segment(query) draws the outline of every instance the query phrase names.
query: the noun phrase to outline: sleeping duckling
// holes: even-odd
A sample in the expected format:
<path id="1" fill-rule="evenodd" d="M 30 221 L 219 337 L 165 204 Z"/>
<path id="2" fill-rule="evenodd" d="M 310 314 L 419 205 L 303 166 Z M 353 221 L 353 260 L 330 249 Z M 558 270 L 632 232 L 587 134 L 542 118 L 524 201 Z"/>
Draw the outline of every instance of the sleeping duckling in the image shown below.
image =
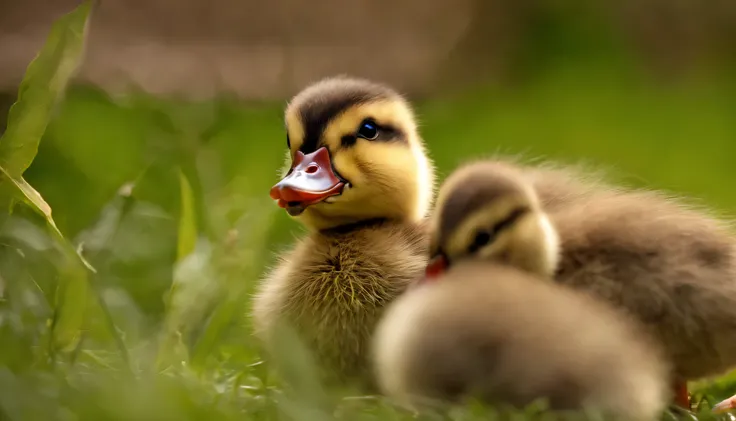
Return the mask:
<path id="1" fill-rule="evenodd" d="M 645 326 L 652 337 L 663 346 L 666 356 L 673 366 L 673 384 L 679 405 L 689 408 L 686 381 L 721 373 L 736 365 L 736 244 L 726 225 L 700 212 L 653 192 L 629 191 L 582 179 L 573 170 L 526 167 L 507 162 L 487 161 L 466 165 L 454 173 L 440 192 L 438 200 L 445 207 L 466 205 L 467 209 L 445 217 L 445 232 L 484 233 L 496 219 L 497 204 L 486 192 L 500 173 L 516 172 L 518 179 L 530 182 L 539 196 L 541 205 L 557 232 L 552 238 L 545 229 L 537 229 L 538 241 L 560 241 L 562 253 L 554 278 L 560 283 L 591 293 L 626 311 Z M 494 244 L 483 237 L 471 247 L 461 248 L 452 237 L 439 237 L 433 265 L 438 270 L 460 257 L 470 255 L 482 256 Z"/>
<path id="2" fill-rule="evenodd" d="M 523 407 L 540 398 L 547 398 L 550 408 L 558 410 L 593 409 L 620 420 L 654 420 L 660 415 L 667 399 L 667 368 L 654 345 L 649 343 L 636 324 L 603 302 L 582 293 L 548 281 L 556 266 L 558 246 L 551 226 L 547 220 L 532 189 L 510 174 L 498 172 L 472 187 L 483 193 L 466 195 L 453 178 L 449 180 L 450 191 L 441 189 L 432 238 L 432 250 L 452 257 L 454 265 L 441 277 L 430 268 L 429 278 L 391 304 L 377 328 L 374 338 L 374 357 L 378 383 L 385 393 L 405 404 L 413 405 L 428 397 L 456 402 L 469 397 L 480 398 L 487 402 Z M 466 249 L 480 254 L 484 259 L 464 259 Z M 449 224 L 461 215 L 469 218 L 459 225 Z M 475 229 L 481 216 L 484 229 Z"/>
<path id="3" fill-rule="evenodd" d="M 536 193 L 530 184 L 525 182 L 514 168 L 499 166 L 492 172 L 486 172 L 483 177 L 464 177 L 461 172 L 452 173 L 444 182 L 439 192 L 434 216 L 432 220 L 431 253 L 433 260 L 428 268 L 429 276 L 444 269 L 446 258 L 473 255 L 486 259 L 500 259 L 513 266 L 548 278 L 554 275 L 560 258 L 560 245 L 557 233 L 542 208 Z"/>
<path id="4" fill-rule="evenodd" d="M 405 290 L 409 282 L 421 276 L 427 263 L 427 239 L 424 218 L 429 209 L 434 187 L 434 169 L 425 152 L 410 105 L 397 93 L 388 87 L 365 80 L 340 77 L 323 80 L 306 88 L 292 99 L 285 112 L 290 165 L 287 174 L 271 189 L 271 197 L 292 216 L 305 225 L 311 232 L 285 254 L 257 288 L 252 314 L 256 333 L 267 345 L 277 323 L 285 321 L 295 327 L 324 370 L 325 380 L 371 388 L 370 371 L 368 365 L 369 339 L 385 305 Z"/>

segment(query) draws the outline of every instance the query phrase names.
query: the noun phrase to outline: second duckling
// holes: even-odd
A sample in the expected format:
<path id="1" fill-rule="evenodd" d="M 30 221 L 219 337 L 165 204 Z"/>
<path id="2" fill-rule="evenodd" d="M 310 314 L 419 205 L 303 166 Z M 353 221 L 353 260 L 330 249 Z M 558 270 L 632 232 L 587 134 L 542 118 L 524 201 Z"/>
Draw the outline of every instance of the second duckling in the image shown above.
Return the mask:
<path id="1" fill-rule="evenodd" d="M 485 199 L 479 196 L 453 206 L 443 206 L 437 210 L 432 238 L 433 251 L 448 250 L 454 256 L 457 247 L 470 247 L 483 255 L 485 261 L 466 259 L 440 275 L 430 266 L 427 280 L 402 296 L 391 306 L 379 325 L 374 338 L 374 353 L 377 376 L 384 393 L 410 405 L 427 398 L 455 401 L 473 397 L 492 403 L 499 403 L 522 407 L 540 398 L 547 398 L 551 409 L 564 410 L 593 409 L 620 420 L 654 420 L 661 413 L 667 400 L 667 367 L 656 348 L 630 319 L 606 304 L 580 292 L 548 282 L 545 278 L 555 271 L 558 247 L 553 228 L 548 222 L 531 187 L 506 173 L 496 173 L 487 192 L 497 203 L 486 229 L 479 233 L 470 222 L 458 227 L 446 225 L 457 214 L 472 214 L 474 201 Z"/>
<path id="2" fill-rule="evenodd" d="M 537 243 L 557 242 L 561 244 L 559 264 L 553 275 L 556 281 L 599 297 L 628 313 L 644 325 L 651 337 L 661 344 L 666 357 L 672 364 L 677 403 L 689 407 L 685 381 L 721 373 L 736 365 L 736 243 L 726 224 L 654 192 L 626 190 L 587 180 L 579 172 L 562 168 L 524 166 L 497 160 L 468 164 L 453 173 L 440 190 L 438 201 L 440 216 L 439 236 L 433 245 L 433 267 L 438 271 L 449 264 L 467 257 L 483 257 L 504 242 L 526 241 L 533 236 Z M 539 196 L 544 215 L 529 212 L 529 204 L 510 195 L 499 201 L 497 195 L 499 174 L 510 176 L 519 182 L 530 183 Z M 511 210 L 513 218 L 527 218 L 527 230 L 512 232 L 498 224 L 498 212 Z M 511 256 L 523 266 L 538 265 L 538 253 Z M 551 234 L 549 226 L 554 226 L 556 233 Z"/>

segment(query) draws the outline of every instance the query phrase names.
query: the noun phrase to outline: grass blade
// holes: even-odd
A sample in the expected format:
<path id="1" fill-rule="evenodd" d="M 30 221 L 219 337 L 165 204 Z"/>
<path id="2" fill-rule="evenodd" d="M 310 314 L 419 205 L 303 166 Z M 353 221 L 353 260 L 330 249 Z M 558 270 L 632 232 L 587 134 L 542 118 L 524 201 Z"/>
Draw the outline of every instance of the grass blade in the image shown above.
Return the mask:
<path id="1" fill-rule="evenodd" d="M 89 294 L 89 286 L 88 273 L 78 260 L 67 254 L 63 265 L 60 270 L 55 303 L 55 313 L 52 325 L 53 348 L 66 352 L 72 351 L 79 342 L 88 304 Z"/>
<path id="2" fill-rule="evenodd" d="M 19 88 L 18 99 L 9 112 L 6 131 L 0 140 L 0 164 L 11 177 L 20 177 L 31 164 L 36 156 L 39 144 L 56 105 L 63 94 L 67 85 L 77 69 L 82 56 L 90 12 L 92 5 L 91 1 L 87 1 L 55 22 L 45 45 L 29 66 Z"/>
<path id="3" fill-rule="evenodd" d="M 63 262 L 59 270 L 59 283 L 57 287 L 56 302 L 51 328 L 51 354 L 56 349 L 69 350 L 75 347 L 80 337 L 88 302 L 89 282 L 86 268 L 94 272 L 92 267 L 63 236 L 53 219 L 51 207 L 33 187 L 21 176 L 34 160 L 41 140 L 51 119 L 53 111 L 78 67 L 83 52 L 92 2 L 87 1 L 55 22 L 43 48 L 29 65 L 19 89 L 18 99 L 9 112 L 6 131 L 0 139 L 0 175 L 5 185 L 3 192 L 9 196 L 11 206 L 17 202 L 24 202 L 45 219 L 46 223 L 62 250 Z"/>
<path id="4" fill-rule="evenodd" d="M 63 236 L 56 226 L 52 216 L 50 207 L 39 193 L 21 177 L 11 177 L 4 168 L 0 167 L 0 172 L 4 181 L 8 181 L 7 185 L 12 187 L 11 192 L 13 200 L 24 202 L 43 217 L 62 250 L 64 261 L 59 270 L 59 283 L 57 287 L 55 314 L 51 326 L 54 349 L 59 348 L 65 350 L 73 348 L 79 339 L 79 333 L 84 322 L 84 317 L 87 306 L 89 282 L 86 268 L 94 272 L 94 268 L 85 260 Z"/>
<path id="5" fill-rule="evenodd" d="M 185 174 L 180 169 L 179 174 L 181 199 L 180 212 L 180 217 L 178 233 L 177 254 L 177 261 L 180 261 L 194 250 L 197 240 L 198 235 L 197 228 L 197 219 L 195 209 L 194 196 L 192 188 Z"/>
<path id="6" fill-rule="evenodd" d="M 211 247 L 207 241 L 199 242 L 196 206 L 193 191 L 189 180 L 182 169 L 179 169 L 180 194 L 181 198 L 177 245 L 177 256 L 172 284 L 166 298 L 166 314 L 163 335 L 159 346 L 158 367 L 162 369 L 173 364 L 189 360 L 189 351 L 185 343 L 189 330 L 205 312 L 216 291 L 216 283 L 212 281 L 211 264 Z"/>
<path id="7" fill-rule="evenodd" d="M 25 203 L 42 216 L 46 221 L 53 235 L 67 251 L 73 252 L 90 271 L 95 272 L 95 270 L 72 246 L 64 237 L 53 220 L 51 208 L 36 189 L 35 189 L 21 177 L 12 177 L 4 167 L 0 166 L 0 174 L 2 178 L 0 182 L 4 181 L 8 181 L 11 187 L 10 193 L 13 201 L 21 201 Z"/>

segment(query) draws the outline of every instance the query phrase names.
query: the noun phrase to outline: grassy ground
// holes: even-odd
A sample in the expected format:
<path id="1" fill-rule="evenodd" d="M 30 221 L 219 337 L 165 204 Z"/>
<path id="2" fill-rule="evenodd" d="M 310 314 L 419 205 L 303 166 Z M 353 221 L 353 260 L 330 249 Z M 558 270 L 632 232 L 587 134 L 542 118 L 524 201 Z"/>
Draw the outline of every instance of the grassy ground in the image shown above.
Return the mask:
<path id="1" fill-rule="evenodd" d="M 300 352 L 287 353 L 281 363 L 296 385 L 296 393 L 284 393 L 250 337 L 247 315 L 250 291 L 276 252 L 300 233 L 300 228 L 269 201 L 267 194 L 281 164 L 284 147 L 280 104 L 243 104 L 225 99 L 199 104 L 161 101 L 140 95 L 115 101 L 91 88 L 78 87 L 71 90 L 44 137 L 38 156 L 25 176 L 50 203 L 60 230 L 77 244 L 97 271 L 92 277 L 91 290 L 79 287 L 53 292 L 64 273 L 59 254 L 34 217 L 21 209 L 3 218 L 3 274 L 7 299 L 0 303 L 3 348 L 0 352 L 0 407 L 6 419 L 333 419 L 410 419 L 412 415 L 370 398 L 341 400 L 310 383 L 309 366 Z M 514 90 L 484 89 L 469 94 L 417 104 L 424 135 L 442 176 L 465 159 L 499 151 L 571 161 L 579 159 L 610 167 L 625 183 L 662 188 L 697 197 L 727 214 L 736 207 L 732 161 L 736 153 L 736 100 L 726 84 L 663 88 L 600 77 L 587 81 L 570 73 L 563 73 Z M 56 318 L 61 308 L 74 309 L 84 335 L 71 335 L 61 346 L 48 337 L 47 320 Z M 727 378 L 702 384 L 712 400 L 736 394 L 736 382 Z M 468 420 L 489 415 L 488 409 L 470 408 L 443 417 Z"/>

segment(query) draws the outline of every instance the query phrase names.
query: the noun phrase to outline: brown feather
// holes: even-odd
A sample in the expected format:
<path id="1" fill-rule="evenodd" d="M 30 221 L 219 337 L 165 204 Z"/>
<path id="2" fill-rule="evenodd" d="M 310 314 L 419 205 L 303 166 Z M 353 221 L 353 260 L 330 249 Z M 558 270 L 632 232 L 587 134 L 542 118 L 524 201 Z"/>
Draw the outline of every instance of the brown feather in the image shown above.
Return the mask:
<path id="1" fill-rule="evenodd" d="M 628 189 L 606 183 L 601 175 L 553 164 L 526 165 L 510 161 L 493 160 L 481 165 L 475 162 L 478 177 L 483 177 L 483 165 L 498 163 L 516 168 L 534 188 L 546 213 L 559 234 L 562 253 L 555 279 L 560 283 L 589 292 L 625 310 L 642 322 L 653 336 L 659 340 L 673 363 L 676 376 L 681 379 L 693 379 L 721 373 L 736 365 L 736 242 L 727 222 L 717 219 L 704 209 L 658 192 Z"/>
<path id="2" fill-rule="evenodd" d="M 297 243 L 293 250 L 284 256 L 281 265 L 267 276 L 254 300 L 254 317 L 257 336 L 266 337 L 276 321 L 282 317 L 295 326 L 324 369 L 326 380 L 342 383 L 359 383 L 370 388 L 372 381 L 367 355 L 371 334 L 386 305 L 402 293 L 410 283 L 421 275 L 427 261 L 427 238 L 423 223 L 415 224 L 384 222 L 343 233 L 315 233 Z"/>
<path id="3" fill-rule="evenodd" d="M 529 273 L 509 266 L 477 261 L 465 261 L 454 266 L 438 281 L 410 291 L 393 303 L 374 335 L 377 376 L 384 392 L 411 405 L 426 397 L 458 402 L 469 397 L 522 407 L 539 398 L 548 398 L 551 409 L 562 410 L 597 409 L 617 419 L 632 420 L 651 420 L 657 417 L 667 401 L 667 367 L 653 345 L 634 323 L 609 306 L 582 293 L 550 283 Z"/>

